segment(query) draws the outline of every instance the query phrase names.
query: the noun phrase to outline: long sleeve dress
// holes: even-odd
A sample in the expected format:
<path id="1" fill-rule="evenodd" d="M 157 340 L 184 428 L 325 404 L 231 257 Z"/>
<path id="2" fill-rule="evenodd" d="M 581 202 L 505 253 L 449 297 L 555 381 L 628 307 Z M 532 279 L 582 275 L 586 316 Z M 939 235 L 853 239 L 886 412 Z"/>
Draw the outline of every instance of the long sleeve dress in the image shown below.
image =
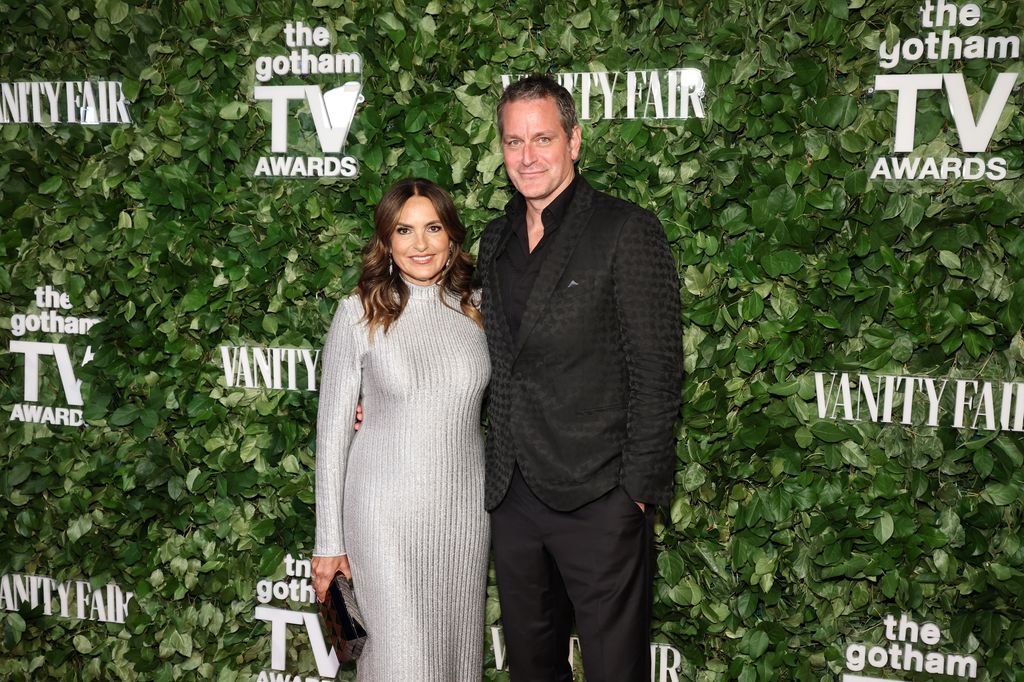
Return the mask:
<path id="1" fill-rule="evenodd" d="M 481 679 L 489 520 L 483 504 L 484 467 L 480 407 L 491 370 L 483 331 L 459 311 L 458 300 L 445 293 L 451 308 L 440 300 L 438 286 L 409 285 L 410 296 L 404 311 L 386 334 L 379 328 L 370 340 L 358 296 L 349 296 L 339 304 L 324 348 L 316 444 L 316 556 L 348 555 L 357 597 L 370 636 L 356 667 L 359 682 L 462 682 Z M 364 419 L 358 432 L 352 428 L 356 405 L 362 400 Z"/>

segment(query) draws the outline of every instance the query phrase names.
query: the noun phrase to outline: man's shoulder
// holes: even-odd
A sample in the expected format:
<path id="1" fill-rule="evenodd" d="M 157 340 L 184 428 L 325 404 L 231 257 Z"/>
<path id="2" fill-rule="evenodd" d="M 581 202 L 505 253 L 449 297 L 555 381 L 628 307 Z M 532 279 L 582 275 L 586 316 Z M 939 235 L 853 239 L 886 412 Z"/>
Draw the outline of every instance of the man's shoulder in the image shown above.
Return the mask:
<path id="1" fill-rule="evenodd" d="M 480 241 L 481 254 L 485 253 L 488 248 L 499 238 L 506 228 L 508 220 L 507 216 L 504 212 L 488 222 L 481 234 Z"/>
<path id="2" fill-rule="evenodd" d="M 596 189 L 588 185 L 589 190 L 592 194 L 591 199 L 591 205 L 593 209 L 593 215 L 600 220 L 608 224 L 619 226 L 637 222 L 648 223 L 652 222 L 660 224 L 659 220 L 653 212 L 632 202 Z"/>
<path id="3" fill-rule="evenodd" d="M 618 214 L 652 216 L 654 215 L 651 211 L 632 202 L 600 191 L 595 191 L 597 195 L 595 201 L 595 205 L 599 206 L 601 210 L 608 211 Z"/>
<path id="4" fill-rule="evenodd" d="M 503 213 L 488 221 L 480 237 L 484 238 L 493 237 L 494 235 L 499 234 L 507 223 L 508 219 L 506 214 Z"/>

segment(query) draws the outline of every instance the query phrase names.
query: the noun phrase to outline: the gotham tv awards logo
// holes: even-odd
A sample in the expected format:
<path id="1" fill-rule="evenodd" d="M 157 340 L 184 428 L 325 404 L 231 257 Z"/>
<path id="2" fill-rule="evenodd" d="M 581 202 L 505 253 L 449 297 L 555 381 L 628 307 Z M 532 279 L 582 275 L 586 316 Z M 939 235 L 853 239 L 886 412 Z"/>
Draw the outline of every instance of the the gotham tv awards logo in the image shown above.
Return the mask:
<path id="1" fill-rule="evenodd" d="M 979 84 L 971 85 L 962 73 L 928 73 L 880 74 L 875 77 L 874 90 L 892 92 L 896 107 L 893 151 L 898 155 L 877 158 L 870 175 L 871 179 L 929 179 L 933 180 L 974 179 L 1003 180 L 1007 174 L 1007 159 L 997 156 L 983 156 L 998 129 L 1005 128 L 1011 122 L 1003 114 L 1009 110 L 1017 111 L 1010 100 L 1020 74 L 1017 70 L 997 73 L 988 93 Z M 927 0 L 918 9 L 922 28 L 931 30 L 919 37 L 910 37 L 892 42 L 883 39 L 877 49 L 880 68 L 888 70 L 918 62 L 969 62 L 995 60 L 1019 60 L 1021 51 L 1020 36 L 1008 35 L 963 37 L 955 34 L 958 28 L 977 26 L 983 17 L 980 6 L 973 3 L 958 5 L 942 0 Z M 955 128 L 959 149 L 967 155 L 962 156 L 951 152 L 938 156 L 926 151 L 936 140 L 920 140 L 923 147 L 915 154 L 915 133 L 917 129 L 919 106 L 926 97 L 944 97 Z"/>
<path id="2" fill-rule="evenodd" d="M 126 99 L 120 81 L 29 81 L 0 83 L 0 124 L 76 124 L 80 125 L 121 124 L 131 124 L 131 118 Z"/>
<path id="3" fill-rule="evenodd" d="M 258 158 L 254 173 L 255 177 L 355 177 L 359 168 L 357 159 L 345 153 L 346 144 L 357 108 L 364 99 L 361 80 L 362 60 L 358 53 L 330 53 L 332 41 L 330 31 L 324 26 L 311 27 L 297 21 L 287 23 L 283 31 L 285 45 L 290 51 L 288 55 L 260 56 L 255 59 L 255 77 L 258 84 L 254 87 L 253 99 L 270 103 L 270 155 Z M 294 125 L 302 132 L 310 118 L 316 135 L 293 135 Z M 287 80 L 287 84 L 266 84 L 272 81 Z"/>
<path id="4" fill-rule="evenodd" d="M 256 584 L 255 618 L 270 624 L 271 669 L 261 670 L 255 682 L 326 682 L 335 678 L 340 666 L 340 662 L 330 642 L 325 638 L 315 605 L 316 599 L 311 584 L 311 565 L 308 559 L 295 558 L 290 553 L 285 555 L 282 566 L 284 574 L 282 579 L 264 578 Z M 283 673 L 290 665 L 306 670 L 316 668 L 317 676 Z M 270 606 L 272 602 L 283 602 L 286 607 Z"/>
<path id="5" fill-rule="evenodd" d="M 883 622 L 887 643 L 883 645 L 868 645 L 860 643 L 850 643 L 845 650 L 845 670 L 841 676 L 841 682 L 901 682 L 908 679 L 919 679 L 917 675 L 926 674 L 936 682 L 945 677 L 970 680 L 978 677 L 978 661 L 973 655 L 935 651 L 930 649 L 940 644 L 942 633 L 936 624 L 928 622 L 919 624 L 903 613 L 898 619 L 891 614 L 885 616 Z"/>
<path id="6" fill-rule="evenodd" d="M 76 376 L 75 368 L 86 365 L 93 357 L 91 346 L 78 353 L 73 353 L 68 344 L 51 340 L 58 337 L 87 335 L 99 319 L 69 315 L 72 309 L 69 295 L 48 285 L 34 289 L 36 310 L 13 314 L 10 318 L 10 331 L 14 338 L 9 342 L 9 352 L 23 357 L 23 402 L 13 405 L 9 420 L 53 425 L 84 426 L 82 383 Z M 58 382 L 50 382 L 52 366 L 56 368 Z M 28 340 L 28 336 L 42 336 L 48 340 Z"/>

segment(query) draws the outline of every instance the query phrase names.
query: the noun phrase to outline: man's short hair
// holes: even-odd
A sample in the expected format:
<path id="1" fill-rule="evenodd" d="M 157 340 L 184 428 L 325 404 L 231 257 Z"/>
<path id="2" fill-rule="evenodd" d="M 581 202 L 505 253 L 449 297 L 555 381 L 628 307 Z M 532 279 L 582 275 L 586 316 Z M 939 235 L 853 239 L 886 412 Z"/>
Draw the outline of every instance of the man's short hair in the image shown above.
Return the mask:
<path id="1" fill-rule="evenodd" d="M 510 102 L 525 101 L 549 98 L 553 99 L 558 108 L 562 126 L 567 136 L 571 137 L 573 128 L 578 125 L 575 103 L 570 93 L 551 76 L 540 74 L 533 74 L 509 85 L 503 93 L 497 104 L 497 125 L 499 138 L 503 137 L 503 112 L 506 105 Z"/>

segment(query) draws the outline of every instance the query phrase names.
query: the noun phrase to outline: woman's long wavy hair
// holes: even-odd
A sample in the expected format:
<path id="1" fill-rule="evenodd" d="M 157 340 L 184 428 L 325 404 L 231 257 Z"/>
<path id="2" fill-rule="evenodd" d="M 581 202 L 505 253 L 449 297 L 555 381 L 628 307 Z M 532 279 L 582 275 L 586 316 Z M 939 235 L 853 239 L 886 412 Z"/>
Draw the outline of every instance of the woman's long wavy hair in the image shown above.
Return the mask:
<path id="1" fill-rule="evenodd" d="M 450 195 L 436 183 L 422 178 L 408 178 L 397 182 L 388 189 L 376 207 L 374 215 L 374 234 L 364 250 L 362 258 L 362 272 L 357 288 L 363 307 L 371 338 L 379 327 L 385 334 L 405 308 L 409 295 L 398 268 L 392 266 L 391 240 L 406 201 L 413 196 L 425 197 L 431 202 L 450 241 L 450 256 L 438 279 L 440 297 L 443 303 L 450 305 L 445 294 L 450 293 L 459 299 L 461 311 L 482 328 L 482 316 L 474 302 L 472 286 L 473 258 L 461 248 L 466 234 Z"/>

